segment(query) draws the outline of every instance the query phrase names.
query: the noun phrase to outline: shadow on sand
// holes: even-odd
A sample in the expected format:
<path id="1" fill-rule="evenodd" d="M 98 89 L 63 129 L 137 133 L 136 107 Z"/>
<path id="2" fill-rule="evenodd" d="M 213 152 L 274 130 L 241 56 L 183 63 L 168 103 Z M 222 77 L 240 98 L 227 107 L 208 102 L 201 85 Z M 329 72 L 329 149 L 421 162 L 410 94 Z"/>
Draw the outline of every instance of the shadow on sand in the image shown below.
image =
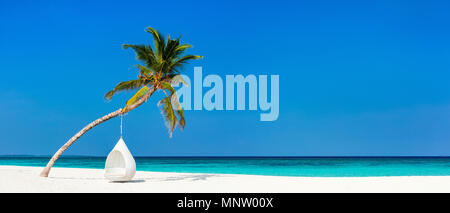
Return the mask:
<path id="1" fill-rule="evenodd" d="M 179 181 L 184 180 L 195 181 L 199 181 L 206 180 L 211 177 L 217 177 L 220 175 L 206 174 L 201 174 L 197 175 L 179 175 L 167 177 L 161 178 L 156 177 L 154 178 L 144 178 L 144 180 L 161 181 Z"/>

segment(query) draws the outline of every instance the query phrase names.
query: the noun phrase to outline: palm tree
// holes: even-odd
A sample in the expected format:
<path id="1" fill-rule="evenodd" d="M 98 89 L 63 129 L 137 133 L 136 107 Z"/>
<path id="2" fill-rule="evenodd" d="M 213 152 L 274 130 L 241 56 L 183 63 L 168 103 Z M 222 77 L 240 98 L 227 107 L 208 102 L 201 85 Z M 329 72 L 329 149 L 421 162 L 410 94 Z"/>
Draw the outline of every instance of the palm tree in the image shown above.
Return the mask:
<path id="1" fill-rule="evenodd" d="M 144 103 L 157 91 L 161 91 L 166 95 L 163 99 L 159 101 L 158 106 L 160 106 L 167 125 L 169 129 L 170 138 L 176 126 L 184 129 L 185 123 L 184 114 L 175 91 L 171 84 L 178 83 L 185 83 L 180 74 L 184 65 L 191 60 L 196 60 L 202 58 L 202 56 L 192 55 L 184 55 L 185 50 L 192 47 L 190 44 L 180 44 L 180 38 L 175 39 L 171 39 L 169 34 L 166 40 L 158 31 L 150 27 L 145 30 L 152 35 L 154 40 L 154 48 L 150 45 L 137 45 L 123 44 L 124 49 L 132 48 L 136 54 L 136 58 L 144 64 L 142 65 L 136 65 L 139 71 L 138 79 L 121 82 L 112 90 L 105 94 L 105 98 L 110 100 L 117 92 L 134 90 L 137 91 L 131 99 L 129 99 L 124 107 L 108 114 L 94 121 L 85 127 L 68 141 L 55 153 L 39 176 L 48 177 L 51 167 L 64 151 L 68 149 L 73 143 L 88 131 L 94 127 L 110 119 L 126 113 L 138 107 Z"/>

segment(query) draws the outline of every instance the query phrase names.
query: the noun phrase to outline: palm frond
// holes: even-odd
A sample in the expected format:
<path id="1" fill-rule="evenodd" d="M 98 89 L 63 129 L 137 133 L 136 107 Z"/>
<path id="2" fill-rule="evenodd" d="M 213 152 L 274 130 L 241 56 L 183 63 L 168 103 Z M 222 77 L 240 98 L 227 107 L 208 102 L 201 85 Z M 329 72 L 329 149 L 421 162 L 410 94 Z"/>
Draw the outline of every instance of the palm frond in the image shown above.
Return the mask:
<path id="1" fill-rule="evenodd" d="M 150 75 L 154 74 L 154 71 L 144 66 L 138 64 L 135 66 L 137 66 L 139 70 L 141 75 Z"/>
<path id="2" fill-rule="evenodd" d="M 153 66 L 157 61 L 155 58 L 155 54 L 154 54 L 153 50 L 150 45 L 139 45 L 123 44 L 123 49 L 126 49 L 131 48 L 135 51 L 136 55 L 136 59 L 137 59 L 143 62 L 149 67 Z"/>
<path id="3" fill-rule="evenodd" d="M 191 60 L 197 60 L 203 58 L 203 56 L 193 55 L 185 55 L 187 56 L 182 56 L 184 57 L 174 59 L 174 60 L 169 68 L 167 72 L 171 74 L 176 74 L 180 72 L 180 71 L 187 62 Z"/>
<path id="4" fill-rule="evenodd" d="M 176 125 L 177 120 L 172 105 L 170 98 L 171 97 L 167 97 L 158 102 L 158 106 L 161 107 L 161 113 L 163 116 L 165 120 L 165 123 L 169 130 L 170 137 L 172 137 L 173 132 Z"/>
<path id="5" fill-rule="evenodd" d="M 150 45 L 140 45 L 124 44 L 122 48 L 126 49 L 131 48 L 135 51 L 137 59 L 142 62 L 142 65 L 137 65 L 139 72 L 138 79 L 120 83 L 111 91 L 105 94 L 106 99 L 110 99 L 119 91 L 139 89 L 127 102 L 125 107 L 123 108 L 123 112 L 126 112 L 128 107 L 136 103 L 149 92 L 149 85 L 161 85 L 160 89 L 166 94 L 166 97 L 158 102 L 158 106 L 161 107 L 161 112 L 166 122 L 171 137 L 177 124 L 183 130 L 185 126 L 184 112 L 180 103 L 179 98 L 172 84 L 182 84 L 189 86 L 187 82 L 178 74 L 182 71 L 184 65 L 191 60 L 197 60 L 204 57 L 196 55 L 186 55 L 185 52 L 187 49 L 192 48 L 192 45 L 186 44 L 181 44 L 180 38 L 172 39 L 169 34 L 165 39 L 162 34 L 153 28 L 149 27 L 145 31 L 151 34 L 154 40 L 154 46 Z"/>
<path id="6" fill-rule="evenodd" d="M 172 87 L 170 83 L 162 81 L 163 82 L 160 82 L 163 89 L 166 89 L 170 91 L 172 93 L 170 94 L 175 93 L 175 89 Z"/>
<path id="7" fill-rule="evenodd" d="M 143 86 L 140 90 L 133 95 L 133 97 L 126 102 L 126 106 L 122 109 L 122 113 L 126 111 L 128 107 L 134 104 L 142 97 L 150 91 L 150 90 L 147 86 Z"/>
<path id="8" fill-rule="evenodd" d="M 119 83 L 114 89 L 106 93 L 105 96 L 106 99 L 109 100 L 117 93 L 123 91 L 132 90 L 140 88 L 143 84 L 144 82 L 140 79 L 136 79 L 138 80 L 132 80 Z"/>
<path id="9" fill-rule="evenodd" d="M 192 45 L 188 44 L 181 44 L 183 45 L 179 45 L 176 49 L 176 51 L 184 51 L 189 48 L 192 48 Z"/>
<path id="10" fill-rule="evenodd" d="M 189 86 L 189 84 L 187 82 L 181 75 L 176 74 L 172 77 L 171 77 L 169 82 L 171 85 L 176 84 L 182 83 L 183 84 L 187 86 L 188 88 Z"/>
<path id="11" fill-rule="evenodd" d="M 172 58 L 179 58 L 188 48 L 192 48 L 192 45 L 188 44 L 181 44 L 183 45 L 178 45 L 176 49 L 174 51 L 172 55 Z"/>
<path id="12" fill-rule="evenodd" d="M 170 39 L 170 37 L 168 37 L 166 48 L 164 54 L 164 58 L 165 60 L 169 60 L 176 57 L 176 49 L 179 47 L 180 43 L 180 38 L 176 39 Z"/>
<path id="13" fill-rule="evenodd" d="M 176 110 L 176 112 L 179 117 L 179 123 L 181 130 L 184 130 L 185 124 L 184 112 L 182 108 L 181 110 Z"/>
<path id="14" fill-rule="evenodd" d="M 196 60 L 204 58 L 202 57 L 204 56 L 192 55 L 188 55 L 184 56 L 175 60 L 176 61 L 172 64 L 185 63 L 190 60 Z"/>
<path id="15" fill-rule="evenodd" d="M 176 84 L 180 84 L 180 83 L 188 87 L 189 87 L 189 84 L 187 82 L 181 75 L 177 74 L 167 74 L 160 80 L 162 81 L 170 83 L 172 85 Z"/>
<path id="16" fill-rule="evenodd" d="M 173 106 L 173 108 L 178 116 L 178 123 L 181 129 L 184 130 L 185 124 L 184 112 L 180 103 L 179 102 L 179 98 L 175 91 L 174 93 L 172 93 L 170 97 L 171 97 L 171 101 Z"/>
<path id="17" fill-rule="evenodd" d="M 172 87 L 170 83 L 166 82 L 161 82 L 162 87 L 170 91 L 170 95 L 169 95 L 173 110 L 175 110 L 175 111 L 179 118 L 178 124 L 181 126 L 181 129 L 184 129 L 185 124 L 184 113 L 181 105 L 179 102 L 178 96 L 175 89 Z"/>
<path id="18" fill-rule="evenodd" d="M 156 49 L 158 53 L 157 55 L 160 57 L 162 57 L 163 52 L 164 54 L 165 45 L 165 41 L 163 36 L 158 31 L 153 28 L 149 27 L 147 27 L 146 31 L 152 34 L 152 35 L 154 39 L 154 44 Z"/>
<path id="19" fill-rule="evenodd" d="M 104 98 L 108 100 L 112 99 L 113 95 L 117 92 L 113 90 L 112 90 L 108 92 L 107 92 L 104 97 L 106 97 Z"/>

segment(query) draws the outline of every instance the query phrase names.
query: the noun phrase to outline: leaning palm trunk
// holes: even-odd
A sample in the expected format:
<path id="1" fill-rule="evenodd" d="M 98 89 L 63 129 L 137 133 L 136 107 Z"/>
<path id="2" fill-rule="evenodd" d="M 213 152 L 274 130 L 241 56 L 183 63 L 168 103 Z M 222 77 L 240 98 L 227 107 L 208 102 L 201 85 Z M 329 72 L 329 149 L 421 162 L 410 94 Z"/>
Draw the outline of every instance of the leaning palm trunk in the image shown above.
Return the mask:
<path id="1" fill-rule="evenodd" d="M 172 82 L 185 82 L 179 75 L 183 65 L 189 61 L 202 58 L 202 56 L 194 55 L 184 55 L 184 51 L 192 47 L 192 45 L 180 43 L 180 38 L 176 39 L 172 39 L 168 35 L 166 40 L 159 32 L 149 26 L 146 31 L 152 34 L 155 44 L 154 50 L 150 45 L 137 45 L 123 44 L 124 49 L 131 48 L 136 52 L 136 58 L 146 65 L 137 65 L 139 72 L 138 79 L 121 82 L 112 90 L 105 94 L 105 98 L 109 100 L 118 92 L 128 90 L 133 90 L 141 88 L 127 103 L 125 108 L 117 110 L 96 120 L 85 127 L 62 146 L 54 155 L 50 160 L 40 175 L 47 178 L 51 168 L 55 162 L 63 152 L 88 131 L 94 127 L 110 119 L 131 111 L 146 102 L 155 91 L 159 89 L 165 93 L 166 97 L 157 104 L 162 107 L 161 111 L 166 121 L 171 137 L 176 125 L 183 129 L 185 125 L 184 113 L 178 102 L 172 105 L 172 100 L 178 100 L 175 90 L 171 85 Z M 147 85 L 153 85 L 152 89 L 148 89 Z"/>
<path id="2" fill-rule="evenodd" d="M 102 117 L 94 121 L 85 127 L 68 141 L 55 153 L 41 173 L 40 176 L 43 177 L 48 177 L 50 170 L 54 164 L 57 159 L 61 156 L 63 152 L 67 150 L 71 145 L 88 131 L 94 127 L 104 122 L 120 115 L 128 112 L 138 107 L 147 101 L 150 97 L 156 90 L 154 86 L 147 94 L 142 97 L 139 101 L 132 105 L 127 107 L 125 111 L 122 111 L 122 108 L 117 110 Z"/>

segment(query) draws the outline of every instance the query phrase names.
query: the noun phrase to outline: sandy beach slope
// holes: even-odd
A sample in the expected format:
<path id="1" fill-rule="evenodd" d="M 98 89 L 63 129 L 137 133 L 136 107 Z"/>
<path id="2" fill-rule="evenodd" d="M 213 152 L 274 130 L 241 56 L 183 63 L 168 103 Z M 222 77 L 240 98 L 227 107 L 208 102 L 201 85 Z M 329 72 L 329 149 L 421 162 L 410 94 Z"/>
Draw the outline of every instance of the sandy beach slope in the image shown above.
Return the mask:
<path id="1" fill-rule="evenodd" d="M 223 193 L 242 192 L 279 193 L 288 192 L 446 192 L 450 192 L 450 176 L 421 176 L 399 177 L 292 177 L 267 176 L 212 174 L 178 173 L 156 172 L 144 172 L 138 171 L 133 181 L 125 183 L 110 183 L 103 176 L 103 170 L 95 169 L 53 168 L 49 178 L 38 177 L 42 168 L 36 167 L 6 166 L 0 166 L 0 193 L 9 192 L 131 192 L 158 192 L 162 193 L 177 192 L 219 192 Z"/>

